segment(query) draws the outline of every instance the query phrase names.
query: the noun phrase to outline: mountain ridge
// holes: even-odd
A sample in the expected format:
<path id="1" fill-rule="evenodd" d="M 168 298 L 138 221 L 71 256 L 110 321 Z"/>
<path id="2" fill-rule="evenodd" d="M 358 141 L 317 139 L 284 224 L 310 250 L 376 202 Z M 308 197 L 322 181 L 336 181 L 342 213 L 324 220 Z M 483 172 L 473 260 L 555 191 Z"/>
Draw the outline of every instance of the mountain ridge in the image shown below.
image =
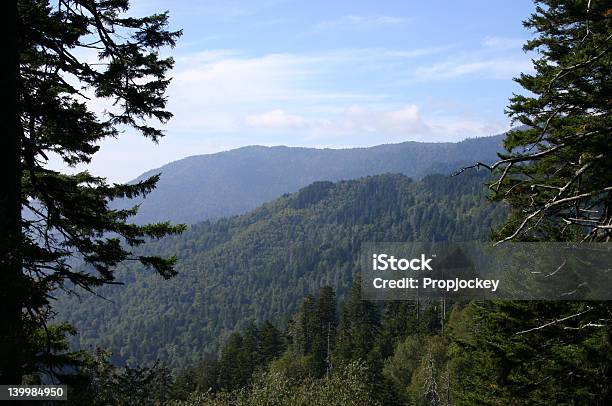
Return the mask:
<path id="1" fill-rule="evenodd" d="M 133 220 L 139 224 L 169 220 L 173 222 L 192 224 L 205 220 L 219 218 L 244 213 L 284 194 L 293 192 L 316 181 L 337 181 L 354 179 L 386 173 L 400 173 L 415 179 L 420 179 L 429 174 L 451 172 L 476 161 L 492 162 L 500 150 L 504 134 L 487 137 L 471 138 L 458 142 L 427 143 L 412 141 L 368 147 L 342 148 L 344 149 L 253 145 L 211 154 L 189 156 L 143 173 L 134 182 L 161 173 L 157 188 L 145 199 L 116 202 L 115 205 L 122 208 L 140 203 L 139 212 Z"/>
<path id="2" fill-rule="evenodd" d="M 362 242 L 471 240 L 485 237 L 504 216 L 505 208 L 488 202 L 483 184 L 488 174 L 470 172 L 460 179 L 441 175 L 429 175 L 417 182 L 401 174 L 387 174 L 336 182 L 318 181 L 293 193 L 284 195 L 245 214 L 194 224 L 183 234 L 152 242 L 142 247 L 142 254 L 178 255 L 177 276 L 166 280 L 135 265 L 129 265 L 117 274 L 123 286 L 105 286 L 95 291 L 107 301 L 83 292 L 81 301 L 75 295 L 58 297 L 57 308 L 60 319 L 69 320 L 79 331 L 75 344 L 80 348 L 102 346 L 113 350 L 115 363 L 150 363 L 158 359 L 176 366 L 198 361 L 204 352 L 215 351 L 231 332 L 244 328 L 251 320 L 285 322 L 287 315 L 294 311 L 305 294 L 316 292 L 319 286 L 333 285 L 341 298 L 349 287 L 358 269 L 360 246 Z"/>

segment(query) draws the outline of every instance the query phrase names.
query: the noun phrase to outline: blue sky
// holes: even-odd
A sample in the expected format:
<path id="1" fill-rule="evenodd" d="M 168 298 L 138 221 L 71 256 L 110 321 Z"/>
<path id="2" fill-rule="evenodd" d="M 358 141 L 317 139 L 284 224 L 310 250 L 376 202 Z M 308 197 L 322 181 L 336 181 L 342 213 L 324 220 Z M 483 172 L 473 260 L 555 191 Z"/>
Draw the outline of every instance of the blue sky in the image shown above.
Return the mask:
<path id="1" fill-rule="evenodd" d="M 251 144 L 326 147 L 365 146 L 410 140 L 425 141 L 455 141 L 470 137 L 490 135 L 504 131 L 511 125 L 503 110 L 511 93 L 521 91 L 511 78 L 531 69 L 530 57 L 520 49 L 530 34 L 520 23 L 534 10 L 531 1 L 314 1 L 273 0 L 235 1 L 138 0 L 132 2 L 132 14 L 142 14 L 170 10 L 172 28 L 183 28 L 184 35 L 172 53 L 176 60 L 168 107 L 176 116 L 165 127 L 167 135 L 157 146 L 128 131 L 118 139 L 104 142 L 89 170 L 112 181 L 127 181 L 147 170 L 186 156 L 220 151 Z"/>

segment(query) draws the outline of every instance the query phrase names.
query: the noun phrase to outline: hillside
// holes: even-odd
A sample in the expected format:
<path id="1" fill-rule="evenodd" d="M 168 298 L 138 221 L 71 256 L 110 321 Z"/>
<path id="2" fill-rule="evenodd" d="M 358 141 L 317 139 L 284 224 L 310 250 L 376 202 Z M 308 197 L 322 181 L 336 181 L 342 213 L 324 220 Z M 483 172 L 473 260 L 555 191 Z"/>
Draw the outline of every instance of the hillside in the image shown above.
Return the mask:
<path id="1" fill-rule="evenodd" d="M 142 223 L 168 220 L 190 224 L 205 220 L 240 214 L 287 193 L 293 192 L 316 181 L 332 181 L 347 180 L 385 173 L 400 173 L 417 180 L 431 173 L 450 173 L 465 164 L 477 161 L 490 162 L 496 159 L 503 136 L 470 139 L 457 143 L 432 143 L 406 142 L 398 144 L 389 144 L 366 148 L 332 149 L 251 146 L 214 154 L 194 156 L 173 162 L 143 174 L 137 180 L 159 173 L 163 174 L 157 188 L 145 200 L 120 203 L 123 207 L 141 202 L 139 214 L 135 218 L 135 222 Z"/>
<path id="2" fill-rule="evenodd" d="M 146 250 L 179 255 L 178 276 L 168 281 L 135 268 L 120 273 L 124 286 L 107 286 L 98 291 L 106 300 L 83 294 L 81 302 L 74 296 L 60 298 L 58 304 L 59 318 L 70 320 L 79 331 L 78 344 L 82 347 L 98 345 L 112 349 L 116 361 L 153 362 L 156 358 L 178 365 L 196 361 L 204 351 L 212 351 L 233 331 L 244 327 L 249 320 L 282 322 L 293 313 L 304 294 L 316 291 L 318 287 L 327 284 L 335 286 L 341 298 L 350 285 L 355 270 L 360 244 L 367 241 L 447 240 L 469 240 L 486 237 L 492 225 L 501 219 L 503 208 L 485 202 L 482 174 L 458 178 L 433 175 L 416 182 L 402 175 L 383 175 L 338 183 L 318 182 L 266 204 L 244 215 L 194 225 L 185 234 L 148 245 Z"/>

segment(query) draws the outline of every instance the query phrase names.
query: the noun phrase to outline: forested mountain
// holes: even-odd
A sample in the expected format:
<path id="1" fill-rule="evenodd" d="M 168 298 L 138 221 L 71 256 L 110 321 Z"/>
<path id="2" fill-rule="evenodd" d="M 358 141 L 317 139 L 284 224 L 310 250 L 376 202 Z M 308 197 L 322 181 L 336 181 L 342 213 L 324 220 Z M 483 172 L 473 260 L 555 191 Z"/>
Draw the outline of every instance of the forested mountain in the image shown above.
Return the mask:
<path id="1" fill-rule="evenodd" d="M 145 363 L 160 359 L 173 365 L 183 365 L 197 361 L 205 351 L 215 351 L 231 332 L 245 327 L 252 321 L 270 320 L 281 324 L 296 311 L 298 304 L 306 294 L 316 292 L 321 285 L 332 285 L 341 299 L 350 286 L 356 271 L 360 244 L 367 241 L 452 240 L 470 240 L 486 237 L 494 225 L 503 219 L 504 208 L 486 202 L 483 173 L 453 178 L 441 175 L 431 175 L 418 182 L 398 174 L 387 174 L 350 181 L 314 183 L 293 194 L 287 194 L 244 215 L 196 224 L 183 234 L 147 244 L 145 251 L 178 255 L 177 276 L 165 282 L 159 276 L 135 267 L 119 273 L 124 286 L 107 286 L 97 291 L 105 300 L 87 295 L 63 297 L 58 302 L 59 319 L 72 321 L 79 332 L 77 337 L 82 348 L 97 345 L 112 349 L 115 362 L 135 361 Z"/>
<path id="2" fill-rule="evenodd" d="M 457 143 L 431 143 L 409 142 L 381 145 L 367 148 L 331 149 L 250 146 L 215 154 L 194 156 L 173 162 L 144 174 L 136 180 L 141 180 L 158 173 L 162 174 L 157 186 L 145 200 L 132 200 L 120 203 L 123 208 L 141 202 L 141 206 L 134 220 L 138 224 L 168 220 L 181 223 L 192 224 L 200 221 L 243 213 L 284 194 L 293 192 L 316 181 L 332 181 L 356 179 L 361 177 L 386 173 L 400 173 L 417 180 L 432 173 L 450 173 L 463 165 L 477 161 L 493 162 L 501 148 L 502 134 L 498 136 L 470 139 Z"/>

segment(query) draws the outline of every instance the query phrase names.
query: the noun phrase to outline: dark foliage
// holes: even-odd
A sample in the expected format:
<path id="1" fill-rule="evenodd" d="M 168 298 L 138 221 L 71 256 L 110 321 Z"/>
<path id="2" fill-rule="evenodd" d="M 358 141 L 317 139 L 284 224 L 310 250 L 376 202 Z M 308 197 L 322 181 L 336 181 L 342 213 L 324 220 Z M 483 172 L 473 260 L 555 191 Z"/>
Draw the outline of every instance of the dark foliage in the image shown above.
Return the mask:
<path id="1" fill-rule="evenodd" d="M 81 347 L 102 346 L 112 349 L 115 362 L 153 362 L 158 358 L 173 365 L 196 363 L 203 352 L 212 351 L 234 331 L 245 329 L 251 320 L 283 323 L 287 321 L 305 295 L 317 293 L 320 286 L 331 285 L 340 299 L 346 294 L 358 269 L 357 264 L 361 243 L 368 241 L 457 240 L 485 239 L 492 229 L 504 217 L 504 208 L 487 204 L 482 183 L 486 178 L 482 176 L 467 177 L 460 182 L 446 176 L 431 176 L 418 183 L 400 175 L 384 175 L 334 184 L 316 183 L 302 191 L 283 197 L 245 215 L 195 225 L 180 237 L 169 237 L 144 248 L 153 252 L 177 253 L 179 276 L 162 283 L 161 278 L 132 269 L 123 273 L 121 279 L 125 286 L 101 288 L 98 293 L 109 299 L 65 297 L 57 303 L 61 316 L 75 323 L 80 333 L 78 339 Z M 314 335 L 295 336 L 306 352 L 312 348 Z M 325 191 L 323 199 L 311 199 L 317 186 Z M 311 308 L 330 308 L 330 304 L 318 304 L 313 298 Z M 328 326 L 321 326 L 318 336 L 326 337 Z M 327 318 L 333 335 L 335 321 Z M 320 372 L 325 370 L 319 355 Z"/>
<path id="2" fill-rule="evenodd" d="M 44 370 L 58 373 L 59 358 L 53 360 L 52 339 L 47 323 L 52 315 L 49 302 L 56 290 L 70 285 L 88 289 L 114 281 L 114 267 L 125 261 L 136 261 L 167 278 L 175 274 L 173 255 L 158 256 L 153 252 L 137 255 L 131 249 L 147 240 L 182 231 L 184 227 L 161 223 L 137 226 L 126 221 L 137 212 L 135 207 L 117 210 L 110 207 L 110 201 L 148 195 L 154 188 L 159 177 L 153 176 L 130 185 L 109 184 L 103 179 L 85 172 L 69 175 L 47 169 L 45 165 L 52 153 L 71 166 L 89 162 L 105 138 L 116 137 L 127 127 L 156 142 L 164 134 L 156 126 L 167 121 L 172 115 L 166 109 L 165 91 L 169 83 L 168 72 L 173 64 L 172 58 L 162 58 L 159 53 L 161 48 L 174 45 L 181 32 L 168 31 L 168 15 L 164 13 L 141 18 L 127 17 L 128 1 L 63 0 L 52 2 L 41 0 L 13 0 L 8 2 L 9 19 L 17 23 L 17 32 L 6 36 L 8 59 L 12 64 L 7 77 L 16 84 L 16 92 L 4 94 L 9 103 L 4 122 L 16 124 L 4 132 L 0 160 L 4 165 L 0 201 L 0 259 L 0 307 L 4 312 L 0 330 L 0 381 L 18 383 L 24 374 Z M 106 101 L 109 108 L 105 115 L 95 113 L 87 103 L 92 100 Z M 87 272 L 74 268 L 75 257 L 91 266 Z M 47 344 L 39 339 L 39 328 L 47 338 Z M 85 54 L 97 59 L 97 63 L 88 63 Z"/>

